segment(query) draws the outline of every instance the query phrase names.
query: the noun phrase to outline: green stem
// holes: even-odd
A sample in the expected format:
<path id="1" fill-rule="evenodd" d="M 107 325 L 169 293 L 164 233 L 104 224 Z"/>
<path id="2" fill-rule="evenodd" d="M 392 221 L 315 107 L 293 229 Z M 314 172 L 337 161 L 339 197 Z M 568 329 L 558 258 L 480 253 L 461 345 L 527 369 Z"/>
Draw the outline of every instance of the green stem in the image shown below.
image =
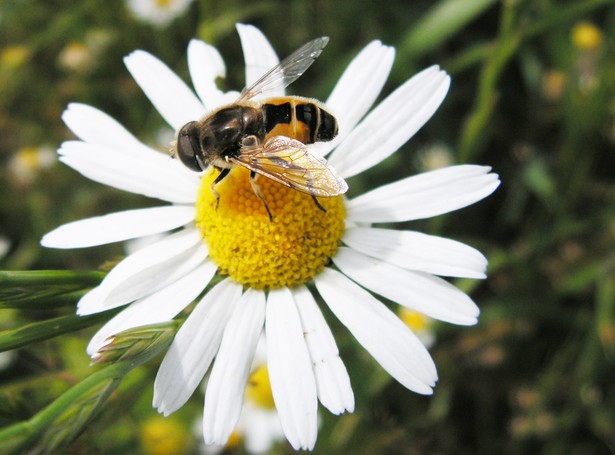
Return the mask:
<path id="1" fill-rule="evenodd" d="M 554 7 L 546 13 L 540 19 L 526 27 L 520 27 L 516 15 L 517 2 L 511 1 L 503 1 L 504 8 L 498 41 L 492 45 L 483 44 L 475 46 L 452 62 L 450 67 L 457 72 L 481 61 L 485 61 L 479 82 L 479 87 L 475 106 L 464 126 L 459 143 L 459 159 L 462 163 L 474 160 L 479 152 L 479 142 L 485 139 L 485 132 L 497 101 L 497 91 L 500 76 L 503 70 L 522 43 L 562 23 L 586 14 L 595 9 L 602 6 L 615 3 L 615 0 L 591 0 L 562 8 Z"/>
<path id="2" fill-rule="evenodd" d="M 516 4 L 512 2 L 504 2 L 505 7 L 500 28 L 500 37 L 491 50 L 480 76 L 479 87 L 475 106 L 464 127 L 461 136 L 459 148 L 459 159 L 461 163 L 472 161 L 477 153 L 479 140 L 485 136 L 485 129 L 491 117 L 497 98 L 496 93 L 500 75 L 510 59 L 515 53 L 522 41 L 523 33 L 515 30 L 514 23 L 515 10 Z"/>
<path id="3" fill-rule="evenodd" d="M 0 352 L 6 351 L 24 346 L 31 343 L 50 339 L 62 334 L 71 332 L 92 326 L 102 321 L 107 321 L 112 316 L 118 312 L 118 309 L 113 311 L 84 316 L 69 315 L 29 324 L 12 329 L 0 332 Z"/>
<path id="4" fill-rule="evenodd" d="M 127 362 L 118 362 L 96 372 L 66 392 L 51 404 L 27 421 L 15 424 L 0 430 L 0 445 L 6 453 L 21 453 L 33 443 L 39 442 L 45 432 L 62 426 L 62 418 L 65 413 L 75 407 L 75 403 L 89 403 L 88 409 L 95 411 L 98 407 L 118 385 L 120 380 L 134 366 Z M 79 428 L 83 428 L 94 412 L 86 413 L 88 415 L 80 423 Z M 46 453 L 51 448 L 45 448 Z"/>

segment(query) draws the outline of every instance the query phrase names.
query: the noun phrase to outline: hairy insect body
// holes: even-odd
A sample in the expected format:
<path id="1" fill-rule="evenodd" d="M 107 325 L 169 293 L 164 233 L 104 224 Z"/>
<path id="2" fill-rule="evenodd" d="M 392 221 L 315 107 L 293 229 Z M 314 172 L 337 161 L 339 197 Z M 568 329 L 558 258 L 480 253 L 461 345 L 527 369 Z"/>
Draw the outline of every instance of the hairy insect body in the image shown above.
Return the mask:
<path id="1" fill-rule="evenodd" d="M 338 127 L 337 120 L 316 101 L 298 97 L 271 98 L 261 105 L 254 103 L 247 105 L 234 105 L 222 108 L 210 115 L 201 122 L 193 122 L 185 127 L 186 136 L 197 136 L 204 163 L 210 163 L 219 168 L 228 168 L 232 166 L 231 159 L 238 158 L 244 147 L 257 146 L 276 136 L 282 136 L 299 141 L 304 144 L 310 144 L 320 141 L 330 141 L 337 135 Z"/>
<path id="2" fill-rule="evenodd" d="M 294 96 L 271 97 L 261 100 L 256 96 L 276 88 L 284 88 L 301 76 L 319 55 L 329 39 L 321 37 L 306 44 L 273 68 L 252 85 L 244 89 L 235 103 L 221 108 L 207 115 L 202 120 L 188 122 L 179 130 L 173 148 L 173 154 L 191 170 L 201 172 L 211 165 L 221 170 L 212 187 L 212 192 L 217 196 L 215 186 L 228 175 L 231 168 L 241 166 L 250 170 L 250 182 L 255 192 L 264 203 L 271 219 L 272 215 L 255 179 L 258 174 L 291 188 L 311 195 L 318 207 L 324 209 L 315 197 L 334 197 L 345 193 L 348 188 L 346 183 L 327 162 L 325 158 L 311 150 L 308 145 L 313 143 L 331 141 L 338 134 L 338 124 L 335 118 L 316 100 Z"/>

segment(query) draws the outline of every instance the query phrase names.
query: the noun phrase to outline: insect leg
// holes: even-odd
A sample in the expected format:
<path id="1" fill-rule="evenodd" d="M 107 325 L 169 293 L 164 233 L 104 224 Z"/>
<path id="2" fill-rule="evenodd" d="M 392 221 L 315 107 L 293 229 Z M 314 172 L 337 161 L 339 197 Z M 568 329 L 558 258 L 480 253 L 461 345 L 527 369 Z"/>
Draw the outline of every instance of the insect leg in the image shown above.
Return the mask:
<path id="1" fill-rule="evenodd" d="M 263 202 L 269 217 L 271 223 L 273 220 L 272 214 L 264 197 L 264 196 L 261 191 L 260 188 L 256 182 L 257 175 L 255 171 L 251 171 L 250 174 L 250 183 L 254 192 Z"/>
<path id="2" fill-rule="evenodd" d="M 311 194 L 311 196 L 316 205 L 319 209 L 325 213 L 328 211 L 322 206 L 318 200 L 315 195 Z"/>
<path id="3" fill-rule="evenodd" d="M 219 204 L 220 196 L 218 192 L 215 189 L 218 183 L 226 177 L 230 171 L 230 168 L 219 168 L 215 167 L 220 170 L 220 174 L 219 174 L 211 185 L 211 190 L 213 194 L 216 198 L 216 211 L 217 209 Z"/>

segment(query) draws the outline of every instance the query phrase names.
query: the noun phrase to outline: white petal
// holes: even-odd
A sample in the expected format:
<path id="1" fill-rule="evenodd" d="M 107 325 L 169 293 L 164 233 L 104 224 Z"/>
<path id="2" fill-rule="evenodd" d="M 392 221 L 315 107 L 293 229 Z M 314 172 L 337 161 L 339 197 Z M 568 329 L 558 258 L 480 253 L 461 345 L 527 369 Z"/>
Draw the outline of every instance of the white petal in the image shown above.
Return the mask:
<path id="1" fill-rule="evenodd" d="M 468 296 L 451 284 L 440 278 L 420 272 L 412 272 L 364 255 L 346 247 L 341 247 L 333 259 L 336 266 L 345 274 L 363 286 L 380 295 L 399 304 L 420 312 L 432 318 L 460 325 L 472 325 L 476 323 L 479 312 L 478 307 Z"/>
<path id="2" fill-rule="evenodd" d="M 134 271 L 134 275 L 127 275 L 124 282 L 120 276 L 113 285 L 105 283 L 93 289 L 83 296 L 78 303 L 77 314 L 81 316 L 100 312 L 115 308 L 145 297 L 164 288 L 202 264 L 212 262 L 206 259 L 207 253 L 205 247 L 199 246 L 193 250 L 180 253 L 178 257 L 163 264 L 141 271 Z M 142 276 L 143 282 L 137 280 Z"/>
<path id="3" fill-rule="evenodd" d="M 175 203 L 194 203 L 197 197 L 200 181 L 197 173 L 190 173 L 179 163 L 168 156 L 153 152 L 147 158 L 143 156 L 139 157 L 119 152 L 93 144 L 77 141 L 66 141 L 57 152 L 61 155 L 60 160 L 91 180 L 126 191 Z"/>
<path id="4" fill-rule="evenodd" d="M 120 306 L 147 295 L 170 284 L 203 262 L 207 255 L 207 250 L 197 229 L 187 229 L 166 237 L 129 255 L 121 261 L 108 273 L 99 286 L 82 298 L 78 304 L 78 314 L 82 315 L 95 313 Z"/>
<path id="5" fill-rule="evenodd" d="M 394 48 L 384 45 L 379 41 L 372 41 L 353 59 L 339 80 L 325 104 L 330 111 L 336 116 L 339 124 L 339 134 L 333 141 L 317 144 L 319 152 L 326 154 L 337 144 L 343 141 L 373 104 L 382 89 L 391 69 L 395 55 Z"/>
<path id="6" fill-rule="evenodd" d="M 94 246 L 132 239 L 171 230 L 184 225 L 195 219 L 195 206 L 165 206 L 152 208 L 129 210 L 81 220 L 63 225 L 43 236 L 41 243 L 44 247 L 61 248 L 78 248 Z"/>
<path id="7" fill-rule="evenodd" d="M 93 337 L 87 347 L 88 354 L 92 355 L 98 351 L 107 338 L 122 331 L 141 326 L 163 322 L 170 321 L 195 299 L 202 292 L 216 272 L 217 268 L 212 262 L 203 264 L 173 283 L 157 292 L 134 302 L 121 312 L 106 323 Z"/>
<path id="8" fill-rule="evenodd" d="M 84 104 L 76 103 L 70 103 L 62 115 L 62 119 L 75 135 L 85 142 L 87 142 L 114 150 L 129 154 L 137 154 L 141 153 L 143 149 L 150 150 L 119 123 L 114 119 L 105 113 L 96 108 Z"/>
<path id="9" fill-rule="evenodd" d="M 378 362 L 394 378 L 407 388 L 421 394 L 431 394 L 437 378 L 435 366 L 429 354 L 420 341 L 401 320 L 390 311 L 384 304 L 340 273 L 331 269 L 327 268 L 314 279 L 318 291 L 332 311 L 349 330 L 358 341 Z"/>
<path id="10" fill-rule="evenodd" d="M 226 326 L 217 356 L 209 378 L 205 398 L 203 421 L 203 436 L 206 444 L 225 444 L 233 431 L 240 417 L 245 389 L 257 342 L 262 332 L 265 315 L 265 292 L 248 289 L 237 304 Z"/>
<path id="11" fill-rule="evenodd" d="M 450 77 L 444 72 L 433 66 L 416 75 L 401 86 L 390 95 L 362 121 L 336 149 L 329 159 L 330 163 L 344 179 L 357 174 L 379 163 L 396 151 L 418 131 L 435 112 L 443 100 L 450 85 Z"/>
<path id="12" fill-rule="evenodd" d="M 421 271 L 441 276 L 474 278 L 481 279 L 486 277 L 487 259 L 477 250 L 460 242 L 445 238 L 425 234 L 413 231 L 405 231 L 389 229 L 354 227 L 345 230 L 343 243 L 362 253 L 409 270 Z"/>
<path id="13" fill-rule="evenodd" d="M 216 48 L 199 40 L 194 39 L 190 41 L 188 48 L 188 65 L 192 81 L 196 91 L 202 102 L 208 110 L 214 109 L 224 104 L 224 93 L 217 88 L 216 81 L 216 77 L 224 78 L 226 75 L 226 69 L 222 58 Z"/>
<path id="14" fill-rule="evenodd" d="M 487 166 L 467 165 L 458 165 L 413 176 L 398 181 L 378 188 L 349 201 L 347 205 L 349 220 L 359 223 L 396 222 L 428 218 L 450 212 L 472 204 L 488 196 L 498 187 L 500 182 L 497 175 L 489 172 L 491 168 Z"/>
<path id="15" fill-rule="evenodd" d="M 309 354 L 303 334 L 300 318 L 291 294 L 287 288 L 270 291 L 267 302 L 266 325 L 268 369 L 274 400 L 285 435 L 295 450 L 311 450 L 315 445 L 317 434 L 317 392 Z"/>
<path id="16" fill-rule="evenodd" d="M 225 326 L 237 302 L 241 296 L 241 286 L 226 279 L 211 289 L 197 305 L 192 313 L 179 330 L 162 363 L 155 379 L 153 405 L 158 411 L 166 416 L 180 408 L 190 397 L 203 378 L 219 348 Z"/>
<path id="17" fill-rule="evenodd" d="M 125 65 L 137 83 L 161 115 L 174 130 L 178 130 L 187 122 L 200 119 L 207 111 L 195 95 L 188 87 L 168 66 L 152 55 L 142 50 L 137 50 L 124 58 Z"/>
<path id="18" fill-rule="evenodd" d="M 332 413 L 338 415 L 347 410 L 352 413 L 354 409 L 354 397 L 348 373 L 339 355 L 338 349 L 330 329 L 325 320 L 312 295 L 304 285 L 292 289 L 294 299 L 301 319 L 304 335 L 314 370 L 318 397 L 321 403 Z"/>
<path id="19" fill-rule="evenodd" d="M 254 26 L 241 24 L 237 24 L 236 27 L 240 36 L 246 68 L 246 86 L 250 86 L 268 71 L 279 63 L 279 59 L 272 46 L 262 32 Z M 284 96 L 284 87 L 273 90 L 265 91 L 254 99 L 263 99 L 269 97 L 280 96 Z"/>

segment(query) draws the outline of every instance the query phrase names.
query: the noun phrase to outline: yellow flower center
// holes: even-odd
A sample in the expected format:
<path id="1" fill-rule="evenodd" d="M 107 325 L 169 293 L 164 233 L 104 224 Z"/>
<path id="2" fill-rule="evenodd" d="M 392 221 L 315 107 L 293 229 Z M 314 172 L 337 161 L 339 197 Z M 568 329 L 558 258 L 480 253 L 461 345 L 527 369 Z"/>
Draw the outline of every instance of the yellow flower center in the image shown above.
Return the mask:
<path id="1" fill-rule="evenodd" d="M 165 418 L 157 416 L 146 422 L 142 427 L 140 433 L 140 438 L 144 453 L 148 455 L 174 455 L 188 452 L 190 439 L 189 435 L 182 423 L 173 418 Z"/>
<path id="2" fill-rule="evenodd" d="M 260 365 L 251 375 L 248 381 L 246 389 L 246 399 L 250 401 L 258 407 L 268 409 L 275 409 L 268 372 L 266 365 Z"/>
<path id="3" fill-rule="evenodd" d="M 170 1 L 172 0 L 155 0 L 155 6 L 161 9 L 165 9 L 169 8 L 172 2 Z"/>
<path id="4" fill-rule="evenodd" d="M 221 273 L 229 276 L 237 282 L 257 289 L 291 287 L 310 280 L 321 271 L 336 251 L 345 228 L 345 210 L 342 196 L 318 199 L 326 212 L 321 210 L 309 195 L 286 187 L 266 177 L 258 176 L 256 181 L 274 219 L 270 220 L 263 201 L 255 194 L 250 184 L 248 170 L 236 167 L 215 188 L 220 197 L 218 207 L 215 195 L 211 192 L 211 184 L 220 172 L 213 169 L 204 175 L 197 203 L 196 223 L 209 249 L 210 257 L 218 266 Z"/>
<path id="5" fill-rule="evenodd" d="M 403 322 L 411 329 L 416 332 L 419 332 L 424 330 L 428 330 L 432 324 L 431 320 L 423 314 L 405 307 L 399 307 L 398 314 Z"/>

